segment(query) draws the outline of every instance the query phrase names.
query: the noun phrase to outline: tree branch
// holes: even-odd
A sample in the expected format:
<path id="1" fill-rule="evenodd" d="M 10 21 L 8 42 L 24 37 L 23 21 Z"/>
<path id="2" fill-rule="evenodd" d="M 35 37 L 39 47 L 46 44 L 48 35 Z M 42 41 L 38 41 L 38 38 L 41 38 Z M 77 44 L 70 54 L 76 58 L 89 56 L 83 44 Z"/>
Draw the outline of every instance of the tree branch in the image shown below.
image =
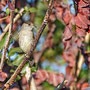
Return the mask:
<path id="1" fill-rule="evenodd" d="M 15 17 L 13 21 L 13 23 L 17 23 L 15 22 L 21 17 L 23 12 L 24 12 L 24 8 L 23 7 L 20 11 Z M 8 30 L 10 26 L 10 22 L 6 27 L 3 32 L 0 36 L 0 42 Z"/>
<path id="2" fill-rule="evenodd" d="M 53 0 L 50 0 L 48 8 L 45 16 L 42 24 L 36 36 L 33 44 L 32 47 L 29 52 L 25 55 L 23 60 L 18 67 L 12 76 L 6 83 L 4 86 L 4 90 L 6 90 L 12 85 L 15 80 L 17 76 L 20 72 L 24 66 L 25 64 L 32 55 L 33 52 L 36 46 L 41 35 L 44 30 L 44 29 L 46 26 L 48 22 L 49 18 L 50 15 L 52 10 Z"/>
<path id="3" fill-rule="evenodd" d="M 10 25 L 8 35 L 5 45 L 4 49 L 3 50 L 2 58 L 1 58 L 0 71 L 1 72 L 3 68 L 6 57 L 6 54 L 8 49 L 11 36 L 11 35 L 13 28 L 13 20 L 14 12 L 15 11 L 11 10 L 10 17 L 11 21 L 10 19 Z"/>
<path id="4" fill-rule="evenodd" d="M 80 71 L 82 67 L 84 60 L 85 62 L 83 55 L 80 55 L 80 57 L 78 63 L 77 71 L 76 76 L 78 77 L 80 73 Z M 88 32 L 85 38 L 85 42 L 88 43 L 89 43 L 90 37 L 89 39 L 90 35 Z"/>

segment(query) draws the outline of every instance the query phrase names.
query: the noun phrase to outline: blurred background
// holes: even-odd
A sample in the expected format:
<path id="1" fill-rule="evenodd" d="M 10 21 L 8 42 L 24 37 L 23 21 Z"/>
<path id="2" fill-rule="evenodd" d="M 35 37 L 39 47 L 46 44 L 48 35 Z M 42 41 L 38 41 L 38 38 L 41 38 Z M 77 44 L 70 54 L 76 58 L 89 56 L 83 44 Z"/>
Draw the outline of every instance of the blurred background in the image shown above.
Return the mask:
<path id="1" fill-rule="evenodd" d="M 77 90 L 82 90 L 85 88 L 89 87 L 88 81 L 89 83 L 90 81 L 90 74 L 89 76 L 90 70 L 89 71 L 90 66 L 90 52 L 89 54 L 85 53 L 85 51 L 89 52 L 90 50 L 90 39 L 85 39 L 85 36 L 90 35 L 86 32 L 89 31 L 87 27 L 85 30 L 82 30 L 79 33 L 79 29 L 83 29 L 76 26 L 80 25 L 77 23 L 76 25 L 76 20 L 78 17 L 82 17 L 83 19 L 82 15 L 77 17 L 76 17 L 80 11 L 82 7 L 81 3 L 87 3 L 82 0 L 72 0 L 55 0 L 53 4 L 52 14 L 50 15 L 49 22 L 40 38 L 35 50 L 34 49 L 33 56 L 34 61 L 35 59 L 36 65 L 31 69 L 33 73 L 36 72 L 36 75 L 40 77 L 38 80 L 35 76 L 35 78 L 38 90 L 48 90 L 54 90 L 64 79 L 64 78 L 69 81 L 66 85 L 67 89 L 64 90 L 70 89 L 73 90 L 72 87 Z M 19 48 L 18 42 L 13 39 L 14 35 L 17 30 L 19 33 L 22 24 L 24 23 L 31 22 L 36 26 L 33 30 L 34 36 L 36 35 L 42 23 L 48 6 L 49 0 L 15 0 L 15 4 L 14 17 L 18 14 L 21 8 L 24 8 L 24 13 L 23 11 L 22 15 L 13 26 L 12 36 L 9 43 L 9 47 L 7 52 L 6 55 L 6 59 L 3 71 L 8 74 L 10 78 L 12 74 L 19 65 L 23 59 L 24 55 L 23 51 Z M 4 31 L 5 27 L 10 23 L 10 10 L 8 4 L 9 0 L 0 0 L 0 36 Z M 7 36 L 8 36 L 8 31 L 0 41 L 0 58 L 1 60 L 3 50 Z M 28 84 L 25 84 L 23 78 L 21 74 L 26 74 L 25 69 L 29 64 L 27 63 L 23 69 L 20 75 L 18 75 L 17 80 L 21 81 L 21 77 L 23 80 L 22 82 L 27 86 L 24 86 L 28 88 Z M 80 59 L 83 55 L 87 57 L 89 59 L 85 60 L 83 56 L 82 63 L 83 64 L 79 64 L 81 66 L 78 74 L 77 75 L 78 65 Z M 1 87 L 6 81 L 2 82 L 2 77 L 1 80 L 1 85 L 0 83 Z M 16 82 L 13 87 L 18 87 L 19 86 Z M 21 90 L 19 89 L 9 89 L 12 90 Z M 77 6 L 78 5 L 76 4 L 81 5 L 81 7 Z M 86 21 L 85 24 L 87 24 Z M 83 61 L 86 60 L 86 62 Z"/>

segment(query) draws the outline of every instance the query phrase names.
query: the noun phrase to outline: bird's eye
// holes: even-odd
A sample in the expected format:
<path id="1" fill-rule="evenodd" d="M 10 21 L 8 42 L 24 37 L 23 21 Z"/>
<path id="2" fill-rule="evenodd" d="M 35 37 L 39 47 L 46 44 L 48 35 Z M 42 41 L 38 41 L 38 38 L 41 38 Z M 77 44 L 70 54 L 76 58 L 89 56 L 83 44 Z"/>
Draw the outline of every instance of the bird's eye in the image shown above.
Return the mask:
<path id="1" fill-rule="evenodd" d="M 31 23 L 27 24 L 30 25 L 30 24 Z"/>

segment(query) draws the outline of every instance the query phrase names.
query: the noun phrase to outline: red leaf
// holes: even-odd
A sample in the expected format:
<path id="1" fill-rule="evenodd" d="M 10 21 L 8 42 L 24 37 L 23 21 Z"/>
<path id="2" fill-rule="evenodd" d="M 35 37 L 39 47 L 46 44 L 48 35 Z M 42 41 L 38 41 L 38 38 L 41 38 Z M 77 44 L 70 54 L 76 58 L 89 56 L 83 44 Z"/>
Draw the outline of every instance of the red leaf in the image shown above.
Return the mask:
<path id="1" fill-rule="evenodd" d="M 73 67 L 75 63 L 75 57 L 74 52 L 68 51 L 64 51 L 63 53 L 63 57 L 65 61 L 67 61 L 70 67 Z"/>
<path id="2" fill-rule="evenodd" d="M 71 25 L 67 25 L 65 28 L 63 36 L 63 42 L 65 49 L 67 49 L 71 47 L 71 43 L 72 35 L 72 26 Z"/>
<path id="3" fill-rule="evenodd" d="M 81 47 L 82 43 L 84 40 L 83 38 L 77 37 L 76 36 L 75 42 L 78 47 Z"/>
<path id="4" fill-rule="evenodd" d="M 6 81 L 4 80 L 8 77 L 6 73 L 4 72 L 0 72 L 0 80 L 1 82 Z"/>
<path id="5" fill-rule="evenodd" d="M 62 15 L 63 15 L 64 8 L 60 7 L 55 7 L 56 11 L 56 16 L 60 19 L 62 19 Z"/>
<path id="6" fill-rule="evenodd" d="M 55 15 L 53 14 L 50 15 L 50 20 L 54 22 L 56 19 Z"/>
<path id="7" fill-rule="evenodd" d="M 90 22 L 85 15 L 81 15 L 79 12 L 75 18 L 75 22 L 77 26 L 83 29 L 87 29 L 88 27 L 89 24 L 90 26 Z"/>
<path id="8" fill-rule="evenodd" d="M 27 83 L 27 80 L 25 76 L 23 76 L 22 79 L 22 83 L 23 85 Z"/>
<path id="9" fill-rule="evenodd" d="M 89 3 L 85 3 L 84 0 L 79 0 L 81 1 L 78 3 L 78 11 L 84 15 L 89 16 L 90 16 L 90 12 Z M 88 0 L 85 0 L 86 1 Z M 90 1 L 89 0 L 89 2 L 90 2 Z"/>
<path id="10" fill-rule="evenodd" d="M 88 67 L 90 70 L 90 55 L 88 55 Z"/>
<path id="11" fill-rule="evenodd" d="M 62 73 L 52 72 L 48 72 L 45 70 L 37 70 L 37 72 L 35 74 L 35 81 L 38 85 L 42 83 L 43 81 L 47 81 L 49 83 L 54 85 L 55 86 L 56 86 L 61 83 L 62 83 L 64 79 L 64 75 Z"/>
<path id="12" fill-rule="evenodd" d="M 6 1 L 5 0 L 1 0 L 0 3 L 0 10 L 2 10 L 6 5 Z"/>
<path id="13" fill-rule="evenodd" d="M 15 10 L 15 5 L 14 4 L 9 2 L 8 5 L 9 9 L 13 11 Z"/>
<path id="14" fill-rule="evenodd" d="M 65 41 L 67 41 L 72 38 L 72 29 L 71 25 L 67 25 L 64 30 L 63 39 L 65 39 Z"/>
<path id="15" fill-rule="evenodd" d="M 76 32 L 79 37 L 85 37 L 86 35 L 86 34 L 85 30 L 81 29 L 80 28 L 76 26 Z"/>
<path id="16" fill-rule="evenodd" d="M 74 80 L 73 73 L 73 68 L 69 66 L 67 66 L 66 69 L 66 78 L 68 81 L 68 83 L 66 85 L 67 87 L 70 86 L 70 85 L 73 81 Z"/>
<path id="17" fill-rule="evenodd" d="M 89 83 L 87 82 L 83 84 L 82 83 L 81 90 L 86 88 L 90 85 L 87 84 Z"/>
<path id="18" fill-rule="evenodd" d="M 83 0 L 84 2 L 90 4 L 90 0 Z"/>
<path id="19" fill-rule="evenodd" d="M 69 24 L 71 19 L 72 19 L 73 15 L 71 13 L 67 8 L 63 14 L 63 19 L 66 24 Z"/>

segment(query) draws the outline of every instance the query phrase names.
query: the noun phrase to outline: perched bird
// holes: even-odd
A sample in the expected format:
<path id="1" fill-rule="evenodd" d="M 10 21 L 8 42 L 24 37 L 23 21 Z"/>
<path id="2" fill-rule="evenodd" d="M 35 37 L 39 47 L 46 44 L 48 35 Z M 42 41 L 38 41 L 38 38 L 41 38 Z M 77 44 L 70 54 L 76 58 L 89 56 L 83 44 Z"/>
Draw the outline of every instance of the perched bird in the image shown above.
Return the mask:
<path id="1" fill-rule="evenodd" d="M 34 40 L 34 35 L 32 31 L 34 27 L 34 25 L 32 23 L 28 24 L 29 23 L 25 23 L 21 26 L 21 30 L 20 31 L 15 33 L 15 35 L 13 35 L 14 40 L 18 41 L 20 47 L 23 51 L 25 53 L 29 52 Z"/>
<path id="2" fill-rule="evenodd" d="M 32 30 L 33 30 L 33 28 L 35 27 L 32 23 L 25 23 L 21 26 L 21 28 L 19 32 L 16 32 L 13 34 L 13 39 L 19 43 L 19 45 L 23 52 L 26 53 L 30 51 L 31 47 L 33 45 L 33 42 L 34 42 L 34 35 Z M 31 73 L 31 68 L 30 67 L 32 67 L 34 65 L 35 62 L 34 63 L 33 56 L 31 57 L 30 60 L 28 60 L 29 61 L 29 65 L 27 64 L 27 66 L 24 69 L 25 69 L 25 74 L 27 81 L 29 81 L 31 75 L 30 73 Z M 33 62 L 31 63 L 31 62 Z M 29 66 L 30 65 L 30 66 Z"/>

